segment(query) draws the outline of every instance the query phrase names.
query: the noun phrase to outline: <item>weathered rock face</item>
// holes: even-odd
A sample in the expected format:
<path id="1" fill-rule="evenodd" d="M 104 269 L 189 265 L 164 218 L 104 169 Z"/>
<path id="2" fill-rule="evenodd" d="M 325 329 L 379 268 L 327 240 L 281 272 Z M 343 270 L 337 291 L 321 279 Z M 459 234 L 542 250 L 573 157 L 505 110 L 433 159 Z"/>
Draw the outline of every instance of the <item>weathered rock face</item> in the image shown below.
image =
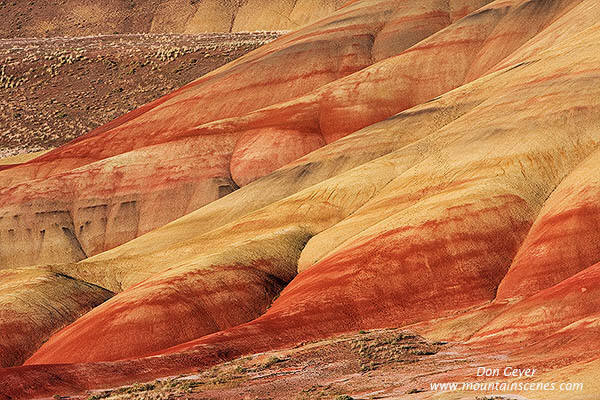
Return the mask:
<path id="1" fill-rule="evenodd" d="M 238 140 L 233 151 L 230 168 L 232 178 L 238 185 L 243 186 L 287 164 L 290 160 L 294 160 L 308 153 L 321 147 L 326 143 L 320 133 L 266 128 L 246 131 Z"/>
<path id="2" fill-rule="evenodd" d="M 45 266 L 38 269 L 103 287 L 119 293 L 50 337 L 22 366 L 0 371 L 5 396 L 23 397 L 104 387 L 183 372 L 239 355 L 276 348 L 352 330 L 415 324 L 427 332 L 448 332 L 452 325 L 465 321 L 457 335 L 474 351 L 499 352 L 509 361 L 537 364 L 552 376 L 554 367 L 580 366 L 576 373 L 588 380 L 598 359 L 597 350 L 588 344 L 598 335 L 598 274 L 594 200 L 600 129 L 600 52 L 600 7 L 594 0 L 540 2 L 495 1 L 452 23 L 452 16 L 463 12 L 456 2 L 445 2 L 449 26 L 402 51 L 378 44 L 380 53 L 400 51 L 357 72 L 254 108 L 250 105 L 238 115 L 223 106 L 224 119 L 218 120 L 219 99 L 206 106 L 211 120 L 182 123 L 184 112 L 162 122 L 168 104 L 186 105 L 194 85 L 38 160 L 0 173 L 2 179 L 22 179 L 3 194 L 7 205 L 37 204 L 39 193 L 52 193 L 52 209 L 65 209 L 70 191 L 59 192 L 57 181 L 70 183 L 80 195 L 73 200 L 120 199 L 118 210 L 84 218 L 102 220 L 104 215 L 112 230 L 100 227 L 83 242 L 100 250 L 99 236 L 113 244 L 134 237 L 121 227 L 165 224 L 171 217 L 155 215 L 185 203 L 185 190 L 168 190 L 191 175 L 196 183 L 226 178 L 235 192 L 212 202 L 206 197 L 182 208 L 186 216 L 78 263 Z M 264 60 L 260 54 L 274 56 L 297 35 L 314 38 L 345 30 L 348 14 L 341 14 L 286 38 L 229 67 L 241 75 Z M 394 32 L 373 15 L 385 15 L 390 24 L 401 25 L 391 2 L 357 1 L 343 10 L 379 24 L 379 32 Z M 123 193 L 147 196 L 130 207 Z M 161 172 L 161 177 L 139 184 L 139 177 Z M 195 185 L 189 192 L 205 195 L 209 189 Z M 136 143 L 136 133 L 157 129 Z M 229 74 L 227 67 L 213 75 L 216 79 Z M 366 23 L 354 37 L 365 37 Z M 155 157 L 163 162 L 160 170 L 153 162 Z M 525 343 L 534 356 L 521 351 Z M 425 2 L 424 7 L 440 6 L 435 2 Z M 368 39 L 374 48 L 379 37 Z"/>
<path id="3" fill-rule="evenodd" d="M 275 297 L 295 275 L 296 261 L 310 233 L 297 228 L 281 228 L 276 235 L 266 228 L 264 235 L 248 242 L 240 235 L 239 241 L 226 245 L 222 251 L 200 253 L 181 263 L 135 285 L 128 291 L 90 312 L 47 342 L 46 348 L 28 361 L 32 363 L 52 357 L 59 357 L 60 352 L 77 357 L 70 361 L 110 360 L 147 354 L 188 340 L 192 337 L 199 337 L 255 319 L 264 313 Z M 87 351 L 76 355 L 71 352 L 71 345 L 75 343 L 97 343 Z M 218 248 L 219 240 L 216 233 L 211 244 L 211 248 Z M 102 338 L 121 336 L 121 340 L 105 342 Z M 147 318 L 154 314 L 152 321 Z"/>
<path id="4" fill-rule="evenodd" d="M 248 0 L 243 1 L 233 0 L 208 0 L 202 1 L 170 0 L 156 9 L 155 15 L 152 21 L 150 30 L 154 32 L 168 32 L 176 29 L 186 33 L 217 31 L 232 32 L 264 30 L 280 30 L 297 29 L 302 26 L 325 17 L 344 6 L 345 0 L 301 0 L 292 2 L 288 1 Z"/>

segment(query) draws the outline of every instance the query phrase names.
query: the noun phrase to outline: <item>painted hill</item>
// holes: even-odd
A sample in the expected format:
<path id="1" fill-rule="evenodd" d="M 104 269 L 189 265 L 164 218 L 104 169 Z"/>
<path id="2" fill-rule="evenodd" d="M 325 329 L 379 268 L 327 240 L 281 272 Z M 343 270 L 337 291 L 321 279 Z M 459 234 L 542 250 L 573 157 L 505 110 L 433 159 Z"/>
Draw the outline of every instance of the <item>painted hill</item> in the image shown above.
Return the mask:
<path id="1" fill-rule="evenodd" d="M 31 162 L 0 173 L 0 208 L 12 217 L 3 219 L 17 239 L 0 243 L 0 257 L 5 267 L 76 261 L 114 247 L 184 215 L 335 139 L 409 106 L 403 103 L 355 112 L 349 118 L 342 102 L 346 99 L 357 99 L 339 79 L 370 66 L 374 61 L 398 54 L 397 39 L 407 47 L 444 26 L 435 16 L 432 28 L 415 33 L 411 26 L 396 28 L 401 15 L 428 23 L 431 15 L 446 12 L 445 25 L 450 24 L 451 8 L 439 10 L 434 3 L 424 15 L 422 7 L 403 7 L 395 14 L 396 2 L 381 2 L 374 5 L 356 4 L 319 23 L 287 36 L 197 80 L 74 141 Z M 457 80 L 444 87 L 428 89 L 416 95 L 426 99 L 461 83 Z M 380 32 L 395 45 L 387 48 L 373 36 Z M 404 57 L 408 63 L 419 62 L 412 51 Z M 433 59 L 441 54 L 424 47 Z M 343 95 L 338 97 L 334 95 L 338 87 Z M 296 68 L 284 68 L 291 62 Z M 359 74 L 351 79 L 364 79 Z"/>
<path id="2" fill-rule="evenodd" d="M 125 0 L 108 0 L 101 3 L 87 0 L 57 0 L 7 1 L 0 1 L 0 11 L 4 22 L 0 28 L 0 37 L 9 37 L 86 36 L 90 35 L 136 33 L 190 33 L 260 31 L 296 29 L 301 26 L 324 17 L 344 5 L 345 0 L 301 0 L 297 1 L 279 0 L 274 1 L 262 0 L 156 0 L 143 1 Z"/>
<path id="3" fill-rule="evenodd" d="M 600 354 L 592 344 L 598 333 L 598 250 L 595 227 L 600 109 L 600 4 L 591 0 L 528 1 L 524 0 L 406 2 L 363 0 L 351 4 L 319 22 L 285 36 L 184 87 L 52 152 L 0 172 L 2 210 L 0 252 L 6 274 L 22 274 L 27 271 L 72 279 L 68 287 L 88 296 L 77 304 L 84 311 L 94 306 L 94 295 L 112 297 L 78 318 L 47 319 L 44 297 L 28 311 L 33 320 L 44 320 L 37 349 L 23 336 L 3 352 L 28 358 L 23 365 L 0 370 L 0 395 L 11 398 L 77 393 L 191 372 L 248 354 L 285 348 L 347 332 L 388 327 L 408 327 L 431 340 L 451 341 L 453 358 L 486 356 L 489 367 L 516 365 L 538 369 L 541 379 L 577 379 L 588 384 L 585 391 L 543 393 L 545 399 L 590 399 Z M 455 382 L 473 378 L 463 366 L 452 366 L 434 379 Z M 6 313 L 2 323 L 30 326 L 19 314 Z M 427 390 L 421 398 L 452 399 L 458 395 Z M 10 298 L 13 289 L 0 292 L 0 298 Z M 27 287 L 33 297 L 42 289 Z M 67 288 L 62 280 L 53 286 Z"/>

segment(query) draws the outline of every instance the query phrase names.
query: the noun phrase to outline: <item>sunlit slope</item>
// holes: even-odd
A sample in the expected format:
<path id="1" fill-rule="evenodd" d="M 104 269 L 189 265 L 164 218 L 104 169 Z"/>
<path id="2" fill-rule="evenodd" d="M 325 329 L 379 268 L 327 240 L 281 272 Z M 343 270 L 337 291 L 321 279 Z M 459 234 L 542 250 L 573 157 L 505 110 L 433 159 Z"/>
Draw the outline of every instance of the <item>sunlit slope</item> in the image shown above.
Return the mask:
<path id="1" fill-rule="evenodd" d="M 506 299 L 527 297 L 556 284 L 600 261 L 599 232 L 599 211 L 597 205 L 598 192 L 600 188 L 599 170 L 600 160 L 600 152 L 596 151 L 565 178 L 548 199 L 522 245 L 498 291 L 498 299 Z"/>

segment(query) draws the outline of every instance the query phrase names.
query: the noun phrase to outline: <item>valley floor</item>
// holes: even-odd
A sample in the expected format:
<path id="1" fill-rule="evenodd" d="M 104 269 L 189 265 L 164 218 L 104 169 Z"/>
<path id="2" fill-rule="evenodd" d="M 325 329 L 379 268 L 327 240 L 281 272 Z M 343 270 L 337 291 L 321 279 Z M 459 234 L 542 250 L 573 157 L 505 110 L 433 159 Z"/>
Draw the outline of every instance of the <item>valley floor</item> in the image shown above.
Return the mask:
<path id="1" fill-rule="evenodd" d="M 180 34 L 136 34 L 93 36 L 73 38 L 28 38 L 0 39 L 0 125 L 0 157 L 57 147 L 177 88 L 217 68 L 278 37 L 282 32 L 250 32 L 246 33 L 217 33 L 190 35 Z"/>
<path id="2" fill-rule="evenodd" d="M 379 329 L 351 333 L 316 342 L 302 343 L 294 348 L 256 354 L 221 364 L 207 370 L 200 369 L 197 374 L 183 375 L 102 391 L 93 391 L 81 396 L 63 397 L 57 394 L 54 398 L 71 399 L 203 399 L 295 399 L 299 400 L 326 399 L 338 400 L 363 399 L 424 399 L 436 394 L 430 385 L 438 379 L 443 382 L 448 379 L 448 374 L 476 372 L 474 365 L 482 365 L 496 361 L 497 357 L 475 356 L 466 356 L 461 345 L 442 342 L 431 342 L 409 331 L 400 329 Z M 518 397 L 480 397 L 472 396 L 468 399 L 487 400 L 512 400 Z"/>

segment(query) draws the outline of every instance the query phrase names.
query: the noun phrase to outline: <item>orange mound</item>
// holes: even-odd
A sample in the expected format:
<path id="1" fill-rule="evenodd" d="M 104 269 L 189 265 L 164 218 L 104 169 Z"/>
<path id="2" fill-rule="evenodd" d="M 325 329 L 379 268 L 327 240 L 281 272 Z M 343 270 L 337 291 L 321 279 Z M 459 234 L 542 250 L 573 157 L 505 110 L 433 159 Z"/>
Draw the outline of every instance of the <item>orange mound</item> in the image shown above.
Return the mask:
<path id="1" fill-rule="evenodd" d="M 529 297 L 570 277 L 600 261 L 599 222 L 599 212 L 596 202 L 599 189 L 598 171 L 599 153 L 594 152 L 561 182 L 546 202 L 520 249 L 507 275 L 498 289 L 498 299 L 503 300 L 515 297 Z"/>

